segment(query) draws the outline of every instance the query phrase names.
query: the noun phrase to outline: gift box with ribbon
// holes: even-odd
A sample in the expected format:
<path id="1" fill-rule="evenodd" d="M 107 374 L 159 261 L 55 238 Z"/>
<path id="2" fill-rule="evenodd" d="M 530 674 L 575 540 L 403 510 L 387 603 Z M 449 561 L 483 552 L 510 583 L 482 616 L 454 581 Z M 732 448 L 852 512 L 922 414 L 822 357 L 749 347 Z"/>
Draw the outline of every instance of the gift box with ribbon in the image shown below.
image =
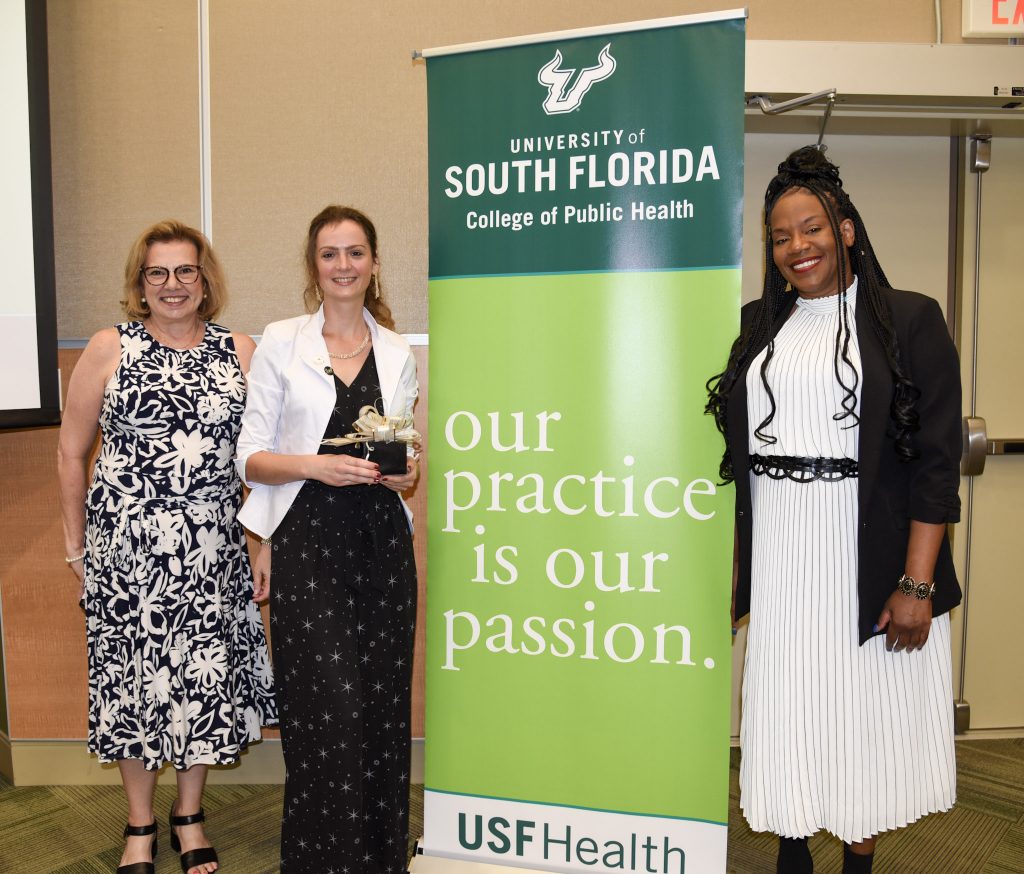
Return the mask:
<path id="1" fill-rule="evenodd" d="M 341 446 L 359 444 L 364 447 L 364 456 L 378 465 L 381 473 L 385 475 L 403 475 L 407 469 L 407 447 L 419 442 L 422 436 L 414 429 L 412 416 L 383 416 L 373 406 L 367 405 L 360 409 L 360 416 L 353 424 L 354 431 L 341 437 L 324 439 L 323 445 Z"/>

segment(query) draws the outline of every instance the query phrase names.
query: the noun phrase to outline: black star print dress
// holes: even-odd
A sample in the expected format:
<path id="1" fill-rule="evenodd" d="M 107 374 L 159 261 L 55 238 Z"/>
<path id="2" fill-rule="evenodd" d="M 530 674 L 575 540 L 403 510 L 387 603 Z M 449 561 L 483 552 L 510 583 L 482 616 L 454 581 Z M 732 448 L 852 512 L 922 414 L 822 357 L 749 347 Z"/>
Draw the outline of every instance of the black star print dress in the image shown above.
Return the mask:
<path id="1" fill-rule="evenodd" d="M 287 768 L 281 842 L 281 871 L 329 874 L 396 874 L 406 871 L 410 743 L 410 689 L 417 588 L 411 531 L 398 494 L 381 485 L 336 487 L 307 480 L 273 537 L 271 635 L 285 763 Z M 338 399 L 324 438 L 350 433 L 361 407 L 375 401 L 381 407 L 379 382 L 372 350 L 350 387 L 335 377 Z M 320 452 L 361 455 L 361 447 L 321 447 Z"/>

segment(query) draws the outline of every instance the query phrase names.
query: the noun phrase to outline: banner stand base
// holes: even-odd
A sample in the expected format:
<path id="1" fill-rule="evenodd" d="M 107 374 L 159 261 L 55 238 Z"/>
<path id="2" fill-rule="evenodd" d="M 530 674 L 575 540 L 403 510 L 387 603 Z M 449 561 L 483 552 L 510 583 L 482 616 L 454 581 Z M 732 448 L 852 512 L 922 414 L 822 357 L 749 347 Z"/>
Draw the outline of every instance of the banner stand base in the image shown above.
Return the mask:
<path id="1" fill-rule="evenodd" d="M 507 866 L 488 863 L 453 859 L 448 857 L 422 854 L 421 838 L 417 843 L 415 852 L 407 870 L 413 874 L 514 874 L 549 874 L 551 872 L 515 866 Z"/>
<path id="2" fill-rule="evenodd" d="M 451 859 L 447 857 L 420 855 L 413 857 L 408 871 L 414 874 L 514 874 L 550 874 L 550 872 L 518 867 L 501 866 L 487 863 L 474 862 Z"/>

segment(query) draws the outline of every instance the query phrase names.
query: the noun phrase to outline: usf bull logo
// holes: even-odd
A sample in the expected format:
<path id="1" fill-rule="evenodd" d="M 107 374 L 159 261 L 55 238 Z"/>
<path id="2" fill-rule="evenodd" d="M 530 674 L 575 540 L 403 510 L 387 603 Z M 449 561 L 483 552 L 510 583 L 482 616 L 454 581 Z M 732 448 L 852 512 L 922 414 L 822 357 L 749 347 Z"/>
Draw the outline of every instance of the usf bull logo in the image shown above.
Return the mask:
<path id="1" fill-rule="evenodd" d="M 555 56 L 537 72 L 538 83 L 548 87 L 548 95 L 542 105 L 546 114 L 550 115 L 571 112 L 579 107 L 584 97 L 593 85 L 610 77 L 616 69 L 616 62 L 609 52 L 610 42 L 599 52 L 598 65 L 577 70 L 572 68 L 560 69 L 563 60 L 560 50 L 556 50 Z"/>

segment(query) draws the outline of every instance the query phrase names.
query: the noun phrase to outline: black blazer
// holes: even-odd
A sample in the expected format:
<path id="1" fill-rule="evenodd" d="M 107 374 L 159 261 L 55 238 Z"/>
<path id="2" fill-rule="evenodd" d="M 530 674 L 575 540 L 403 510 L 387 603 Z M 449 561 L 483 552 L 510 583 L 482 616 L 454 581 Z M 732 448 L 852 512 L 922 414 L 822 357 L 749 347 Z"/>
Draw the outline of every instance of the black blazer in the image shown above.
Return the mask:
<path id="1" fill-rule="evenodd" d="M 904 571 L 910 519 L 931 523 L 959 522 L 959 465 L 962 446 L 960 364 L 939 306 L 933 299 L 917 293 L 886 289 L 904 370 L 921 393 L 916 403 L 921 428 L 912 437 L 920 457 L 910 462 L 899 461 L 891 434 L 890 406 L 894 384 L 882 345 L 866 318 L 864 300 L 857 302 L 856 327 L 862 365 L 859 453 L 859 521 L 858 542 L 859 636 L 861 644 L 871 637 L 880 612 Z M 727 400 L 727 439 L 735 476 L 739 571 L 736 595 L 736 618 L 749 613 L 752 533 L 746 379 L 745 367 Z M 936 564 L 933 615 L 940 615 L 960 603 L 961 591 L 954 571 L 948 535 L 944 536 Z M 745 327 L 752 319 L 756 303 L 744 306 L 740 323 Z M 771 330 L 774 338 L 792 309 L 782 313 Z"/>

